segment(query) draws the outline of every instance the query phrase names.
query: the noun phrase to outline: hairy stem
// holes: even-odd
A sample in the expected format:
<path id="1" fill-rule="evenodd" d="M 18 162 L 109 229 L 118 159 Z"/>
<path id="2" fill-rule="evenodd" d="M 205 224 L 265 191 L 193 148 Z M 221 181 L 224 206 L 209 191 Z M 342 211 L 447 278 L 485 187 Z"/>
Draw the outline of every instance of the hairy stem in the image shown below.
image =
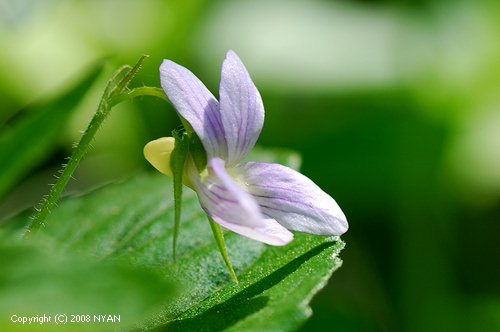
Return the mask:
<path id="1" fill-rule="evenodd" d="M 38 211 L 33 218 L 26 231 L 25 236 L 27 236 L 35 232 L 44 225 L 45 220 L 52 209 L 58 200 L 63 190 L 88 149 L 91 142 L 106 116 L 109 112 L 109 108 L 104 97 L 100 102 L 97 110 L 79 142 L 77 146 L 56 182 L 51 189 L 49 194 Z"/>
<path id="2" fill-rule="evenodd" d="M 147 56 L 143 55 L 138 61 L 134 67 L 124 66 L 117 70 L 108 82 L 96 111 L 87 128 L 83 134 L 77 146 L 56 182 L 51 189 L 49 194 L 35 214 L 27 228 L 24 236 L 26 237 L 34 233 L 43 226 L 47 217 L 60 197 L 62 192 L 87 151 L 95 135 L 105 119 L 109 114 L 113 106 L 127 99 L 142 95 L 150 95 L 160 97 L 158 91 L 154 88 L 144 87 L 134 93 L 136 89 L 132 90 L 133 94 L 124 91 L 130 81 L 139 69 L 143 61 Z M 115 85 L 115 81 L 118 75 L 128 68 L 129 70 L 126 75 Z M 161 98 L 165 99 L 164 94 Z"/>
<path id="3" fill-rule="evenodd" d="M 166 101 L 169 102 L 168 98 L 166 97 L 165 93 L 161 88 L 151 87 L 139 87 L 130 90 L 121 94 L 117 96 L 111 100 L 110 105 L 113 106 L 122 102 L 126 100 L 134 98 L 140 96 L 150 96 L 157 97 Z"/>

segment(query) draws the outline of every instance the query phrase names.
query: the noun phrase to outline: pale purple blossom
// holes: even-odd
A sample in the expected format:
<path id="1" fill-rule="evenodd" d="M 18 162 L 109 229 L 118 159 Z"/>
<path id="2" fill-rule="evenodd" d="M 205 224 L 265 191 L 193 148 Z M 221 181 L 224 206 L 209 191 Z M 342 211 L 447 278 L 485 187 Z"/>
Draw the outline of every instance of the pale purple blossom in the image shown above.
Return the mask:
<path id="1" fill-rule="evenodd" d="M 190 187 L 196 191 L 202 207 L 209 216 L 223 227 L 247 237 L 272 245 L 284 245 L 292 241 L 293 235 L 289 230 L 318 235 L 341 235 L 347 231 L 348 225 L 345 215 L 335 201 L 308 178 L 294 170 L 281 165 L 256 162 L 242 162 L 254 146 L 260 134 L 264 120 L 264 109 L 261 97 L 239 57 L 230 49 L 222 65 L 218 101 L 197 77 L 187 69 L 169 60 L 165 60 L 160 67 L 161 85 L 167 96 L 182 118 L 186 120 L 198 136 L 207 154 L 207 168 L 200 173 L 194 163 L 192 158 L 188 156 L 186 169 Z M 155 167 L 168 174 L 168 157 L 172 149 L 172 140 L 155 141 L 158 147 L 150 147 L 146 156 Z M 157 160 L 163 160 L 163 166 L 158 166 Z"/>

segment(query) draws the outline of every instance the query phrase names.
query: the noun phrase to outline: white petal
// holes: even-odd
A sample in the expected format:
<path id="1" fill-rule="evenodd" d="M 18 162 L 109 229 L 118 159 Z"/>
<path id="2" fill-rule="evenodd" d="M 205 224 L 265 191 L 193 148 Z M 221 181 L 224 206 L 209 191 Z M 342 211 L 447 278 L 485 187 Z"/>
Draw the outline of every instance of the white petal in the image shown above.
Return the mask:
<path id="1" fill-rule="evenodd" d="M 260 206 L 263 213 L 273 218 L 288 229 L 301 232 L 318 235 L 340 235 L 346 232 L 348 228 L 346 217 L 334 199 L 323 191 L 307 177 L 289 168 L 281 165 L 251 162 L 239 166 L 237 170 L 245 184 L 247 191 L 252 194 Z"/>
<path id="2" fill-rule="evenodd" d="M 211 218 L 222 226 L 237 233 L 252 239 L 272 245 L 284 245 L 290 242 L 293 238 L 293 234 L 274 220 L 263 215 L 255 199 L 248 193 L 242 189 L 240 185 L 235 182 L 228 173 L 225 168 L 223 159 L 218 158 L 213 158 L 209 161 L 208 176 L 202 181 L 192 160 L 189 161 L 189 177 L 198 195 L 202 207 Z"/>
<path id="3" fill-rule="evenodd" d="M 244 159 L 255 144 L 261 132 L 264 120 L 264 109 L 261 97 L 239 57 L 231 50 L 229 50 L 222 65 L 220 86 L 219 90 L 220 98 L 220 110 L 222 122 L 226 136 L 227 146 L 228 151 L 227 164 L 229 166 L 235 165 Z"/>
<path id="4" fill-rule="evenodd" d="M 221 118 L 220 119 L 219 103 L 211 93 L 199 79 L 191 72 L 187 69 L 169 60 L 164 60 L 160 68 L 160 77 L 161 85 L 171 103 L 172 103 L 179 114 L 189 123 L 200 139 L 207 153 L 208 158 L 215 156 L 227 159 L 227 146 Z"/>

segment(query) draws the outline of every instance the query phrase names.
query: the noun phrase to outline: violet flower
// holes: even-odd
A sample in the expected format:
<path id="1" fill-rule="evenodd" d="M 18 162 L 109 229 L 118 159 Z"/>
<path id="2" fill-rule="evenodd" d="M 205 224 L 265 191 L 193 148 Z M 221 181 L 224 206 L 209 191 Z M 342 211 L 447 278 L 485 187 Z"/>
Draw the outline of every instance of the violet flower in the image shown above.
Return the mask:
<path id="1" fill-rule="evenodd" d="M 201 205 L 210 218 L 222 226 L 243 236 L 272 245 L 284 245 L 292 241 L 293 235 L 289 230 L 318 235 L 341 235 L 347 231 L 348 224 L 345 216 L 335 201 L 308 178 L 292 169 L 281 165 L 256 162 L 241 163 L 254 146 L 260 134 L 264 119 L 264 109 L 261 97 L 242 62 L 234 52 L 229 50 L 222 65 L 219 93 L 219 102 L 195 75 L 185 68 L 169 60 L 165 60 L 160 67 L 161 85 L 168 98 L 182 118 L 188 123 L 199 138 L 206 153 L 206 168 L 200 171 L 196 164 L 192 155 L 188 155 L 185 168 L 187 179 L 186 184 L 196 191 Z M 145 148 L 145 156 L 158 170 L 172 177 L 170 157 L 174 144 L 174 138 L 164 138 L 148 143 Z"/>

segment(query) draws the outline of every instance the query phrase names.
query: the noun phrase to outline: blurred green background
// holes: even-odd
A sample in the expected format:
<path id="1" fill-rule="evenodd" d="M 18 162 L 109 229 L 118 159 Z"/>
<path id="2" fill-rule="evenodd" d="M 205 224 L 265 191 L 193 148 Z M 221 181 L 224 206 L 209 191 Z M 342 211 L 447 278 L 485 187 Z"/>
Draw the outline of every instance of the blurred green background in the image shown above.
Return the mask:
<path id="1" fill-rule="evenodd" d="M 0 200 L 0 219 L 36 204 L 47 191 L 54 175 L 89 122 L 108 76 L 121 64 L 134 64 L 143 52 L 150 55 L 133 84 L 159 86 L 158 66 L 165 57 L 191 69 L 217 95 L 220 65 L 227 49 L 232 48 L 241 57 L 262 95 L 266 111 L 266 122 L 258 143 L 263 146 L 291 148 L 303 154 L 303 172 L 334 197 L 347 215 L 351 228 L 343 237 L 348 246 L 342 253 L 344 264 L 312 302 L 314 316 L 302 327 L 303 331 L 431 331 L 445 328 L 460 331 L 500 331 L 500 222 L 500 2 L 491 0 L 421 1 L 234 0 L 134 1 L 0 0 L 0 130 L 6 130 L 37 103 L 65 92 L 97 60 L 108 57 L 107 71 L 78 105 L 54 146 Z M 167 136 L 179 123 L 173 109 L 162 101 L 146 97 L 118 105 L 97 136 L 92 149 L 77 171 L 65 194 L 76 194 L 151 168 L 142 157 L 142 146 L 151 139 Z"/>

